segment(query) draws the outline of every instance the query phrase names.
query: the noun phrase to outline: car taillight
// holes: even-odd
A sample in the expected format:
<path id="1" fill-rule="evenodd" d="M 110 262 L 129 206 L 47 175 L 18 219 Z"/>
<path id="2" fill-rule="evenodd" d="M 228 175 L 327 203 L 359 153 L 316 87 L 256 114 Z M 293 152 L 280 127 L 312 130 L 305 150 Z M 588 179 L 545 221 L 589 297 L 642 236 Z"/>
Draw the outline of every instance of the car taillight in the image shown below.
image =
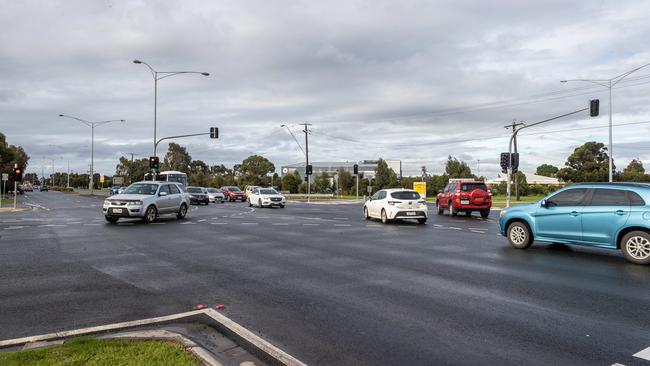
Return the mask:
<path id="1" fill-rule="evenodd" d="M 459 191 L 458 193 L 457 191 L 454 195 L 457 197 L 461 196 L 460 195 Z"/>
<path id="2" fill-rule="evenodd" d="M 401 203 L 400 201 L 389 201 L 387 202 L 389 205 L 393 205 Z"/>

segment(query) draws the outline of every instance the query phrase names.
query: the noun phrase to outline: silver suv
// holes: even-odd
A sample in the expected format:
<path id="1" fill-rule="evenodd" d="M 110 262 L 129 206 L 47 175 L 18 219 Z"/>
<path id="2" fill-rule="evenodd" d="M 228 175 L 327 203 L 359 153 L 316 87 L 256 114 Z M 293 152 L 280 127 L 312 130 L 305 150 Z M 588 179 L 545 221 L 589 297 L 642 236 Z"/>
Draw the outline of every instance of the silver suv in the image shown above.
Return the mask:
<path id="1" fill-rule="evenodd" d="M 108 223 L 115 223 L 121 218 L 141 218 L 144 222 L 149 223 L 154 222 L 160 214 L 171 214 L 175 213 L 178 219 L 183 219 L 187 212 L 190 202 L 189 194 L 184 191 L 182 186 L 177 183 L 150 181 L 142 181 L 130 185 L 124 192 L 106 199 L 103 205 L 103 212 Z"/>

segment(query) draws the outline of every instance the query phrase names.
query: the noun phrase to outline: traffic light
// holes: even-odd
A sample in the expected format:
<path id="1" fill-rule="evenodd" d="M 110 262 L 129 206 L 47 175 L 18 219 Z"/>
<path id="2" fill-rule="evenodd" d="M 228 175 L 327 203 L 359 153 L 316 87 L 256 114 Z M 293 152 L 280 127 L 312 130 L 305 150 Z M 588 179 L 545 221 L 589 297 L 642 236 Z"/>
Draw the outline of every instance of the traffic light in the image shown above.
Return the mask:
<path id="1" fill-rule="evenodd" d="M 358 175 L 359 171 L 359 168 L 358 164 L 354 164 L 353 167 L 353 173 L 354 175 Z"/>
<path id="2" fill-rule="evenodd" d="M 152 169 L 159 169 L 160 166 L 159 159 L 157 156 L 153 156 L 149 158 L 149 168 Z"/>
<path id="3" fill-rule="evenodd" d="M 509 161 L 509 153 L 505 152 L 500 154 L 500 165 L 502 172 L 503 173 L 507 173 L 507 171 L 509 164 L 508 159 Z"/>
<path id="4" fill-rule="evenodd" d="M 513 153 L 511 156 L 511 165 L 512 173 L 516 173 L 518 171 L 519 159 L 519 153 Z"/>
<path id="5" fill-rule="evenodd" d="M 306 175 L 312 175 L 313 169 L 313 168 L 311 164 L 307 165 L 306 166 Z"/>
<path id="6" fill-rule="evenodd" d="M 590 115 L 591 117 L 595 117 L 599 115 L 599 100 L 597 99 L 593 99 L 595 100 L 590 100 Z"/>
<path id="7" fill-rule="evenodd" d="M 20 168 L 16 167 L 15 169 L 14 167 L 14 181 L 22 181 L 22 178 L 23 172 L 22 168 Z"/>
<path id="8" fill-rule="evenodd" d="M 211 127 L 210 130 L 210 138 L 215 139 L 217 139 L 219 136 L 219 132 L 217 127 Z"/>

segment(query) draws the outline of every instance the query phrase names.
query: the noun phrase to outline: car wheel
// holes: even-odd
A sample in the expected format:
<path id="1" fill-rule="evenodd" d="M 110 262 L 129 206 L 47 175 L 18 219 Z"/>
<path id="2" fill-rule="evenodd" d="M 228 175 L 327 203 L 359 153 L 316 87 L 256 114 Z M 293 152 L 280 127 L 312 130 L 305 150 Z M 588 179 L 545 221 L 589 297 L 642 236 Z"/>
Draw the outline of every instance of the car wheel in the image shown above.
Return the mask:
<path id="1" fill-rule="evenodd" d="M 389 221 L 387 217 L 386 211 L 383 209 L 382 208 L 381 216 L 381 220 L 383 224 L 387 224 Z"/>
<path id="2" fill-rule="evenodd" d="M 263 207 L 261 199 L 260 200 L 259 198 L 258 203 L 259 208 L 262 208 Z"/>
<path id="3" fill-rule="evenodd" d="M 253 205 L 251 201 L 249 199 L 248 202 L 249 207 L 252 207 Z"/>
<path id="4" fill-rule="evenodd" d="M 222 204 L 226 202 L 223 200 L 221 200 L 220 203 L 222 203 Z"/>
<path id="5" fill-rule="evenodd" d="M 282 202 L 279 206 L 280 208 L 284 208 L 285 206 L 284 202 L 283 204 Z"/>
<path id="6" fill-rule="evenodd" d="M 147 208 L 147 209 L 143 218 L 144 223 L 150 223 L 154 222 L 157 218 L 157 212 L 156 207 L 152 205 Z"/>
<path id="7" fill-rule="evenodd" d="M 177 217 L 178 219 L 182 219 L 186 216 L 187 210 L 187 206 L 184 202 L 180 207 L 178 212 L 177 213 Z"/>
<path id="8" fill-rule="evenodd" d="M 438 215 L 442 215 L 444 212 L 444 208 L 440 206 L 440 202 L 438 201 L 436 201 L 436 206 Z"/>
<path id="9" fill-rule="evenodd" d="M 533 239 L 532 234 L 529 228 L 525 223 L 521 222 L 514 222 L 508 226 L 507 231 L 507 237 L 509 242 L 511 246 L 517 249 L 525 249 L 531 246 Z"/>
<path id="10" fill-rule="evenodd" d="M 451 201 L 450 201 L 448 205 L 448 208 L 450 216 L 457 216 L 458 212 L 457 211 L 453 205 Z"/>
<path id="11" fill-rule="evenodd" d="M 368 211 L 368 208 L 366 207 L 364 207 L 363 214 L 364 214 L 364 218 L 365 220 L 369 220 L 370 218 Z"/>
<path id="12" fill-rule="evenodd" d="M 418 221 L 419 224 L 425 224 L 427 222 L 427 218 L 419 218 Z"/>
<path id="13" fill-rule="evenodd" d="M 632 231 L 624 236 L 621 241 L 621 249 L 626 259 L 631 262 L 637 264 L 650 264 L 650 234 L 642 231 Z"/>
<path id="14" fill-rule="evenodd" d="M 484 209 L 486 210 L 482 210 L 481 209 L 480 214 L 483 219 L 487 219 L 489 217 L 490 213 L 490 209 Z"/>
<path id="15" fill-rule="evenodd" d="M 112 224 L 115 224 L 119 219 L 118 217 L 106 216 L 105 217 L 106 221 Z"/>

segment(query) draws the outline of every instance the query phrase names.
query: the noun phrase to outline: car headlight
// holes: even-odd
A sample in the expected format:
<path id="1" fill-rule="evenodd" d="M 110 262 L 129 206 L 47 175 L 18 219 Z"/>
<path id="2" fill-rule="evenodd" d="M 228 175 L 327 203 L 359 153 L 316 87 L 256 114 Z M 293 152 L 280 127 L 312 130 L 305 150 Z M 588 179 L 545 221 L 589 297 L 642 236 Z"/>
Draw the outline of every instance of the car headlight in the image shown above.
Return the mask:
<path id="1" fill-rule="evenodd" d="M 499 214 L 499 217 L 503 217 L 507 214 L 507 210 L 501 210 Z"/>
<path id="2" fill-rule="evenodd" d="M 112 203 L 110 201 L 106 200 L 105 200 L 103 204 L 104 206 L 108 206 Z"/>
<path id="3" fill-rule="evenodd" d="M 130 201 L 132 202 L 127 202 L 127 205 L 130 206 L 137 206 L 142 205 L 142 201 Z"/>

